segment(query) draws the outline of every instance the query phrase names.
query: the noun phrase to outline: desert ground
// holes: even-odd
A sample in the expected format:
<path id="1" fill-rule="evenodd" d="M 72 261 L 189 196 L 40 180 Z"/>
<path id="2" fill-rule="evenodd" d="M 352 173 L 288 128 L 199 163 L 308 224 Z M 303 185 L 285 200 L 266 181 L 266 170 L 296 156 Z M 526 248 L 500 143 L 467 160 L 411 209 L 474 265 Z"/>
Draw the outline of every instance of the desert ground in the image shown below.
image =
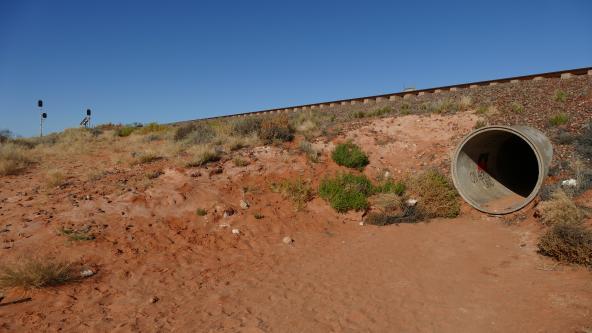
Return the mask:
<path id="1" fill-rule="evenodd" d="M 337 212 L 318 190 L 323 180 L 347 172 L 365 176 L 376 184 L 389 180 L 407 182 L 428 170 L 439 170 L 446 178 L 449 174 L 451 153 L 462 138 L 477 127 L 489 124 L 527 124 L 544 130 L 554 142 L 555 158 L 546 184 L 552 186 L 575 175 L 571 162 L 579 159 L 585 170 L 591 163 L 567 137 L 582 135 L 592 114 L 592 77 L 564 80 L 554 79 L 476 89 L 466 96 L 463 92 L 381 106 L 353 106 L 335 111 L 338 117 L 310 112 L 292 116 L 293 137 L 287 140 L 268 142 L 252 134 L 236 135 L 223 123 L 212 123 L 213 135 L 204 139 L 200 127 L 186 138 L 178 136 L 180 126 L 147 125 L 126 133 L 126 127 L 111 125 L 92 130 L 72 129 L 43 140 L 16 139 L 15 143 L 2 143 L 23 154 L 16 169 L 0 177 L 0 266 L 11 268 L 32 258 L 69 262 L 71 271 L 92 273 L 61 284 L 35 287 L 4 285 L 0 311 L 0 332 L 492 332 L 592 332 L 592 273 L 587 265 L 565 263 L 539 253 L 539 239 L 550 227 L 541 222 L 540 197 L 515 214 L 494 217 L 477 211 L 456 197 L 459 209 L 452 217 L 433 215 L 411 223 L 373 225 L 366 219 L 377 209 L 371 198 L 366 209 Z M 336 164 L 331 155 L 338 144 L 352 141 L 369 157 L 367 166 L 355 170 Z M 585 189 L 570 198 L 584 213 L 592 208 L 592 190 Z M 409 184 L 403 198 L 416 198 L 421 208 L 423 196 Z M 558 111 L 569 117 L 565 123 L 549 121 Z M 589 214 L 583 214 L 583 226 L 592 224 Z M 294 190 L 284 184 L 298 184 Z"/>

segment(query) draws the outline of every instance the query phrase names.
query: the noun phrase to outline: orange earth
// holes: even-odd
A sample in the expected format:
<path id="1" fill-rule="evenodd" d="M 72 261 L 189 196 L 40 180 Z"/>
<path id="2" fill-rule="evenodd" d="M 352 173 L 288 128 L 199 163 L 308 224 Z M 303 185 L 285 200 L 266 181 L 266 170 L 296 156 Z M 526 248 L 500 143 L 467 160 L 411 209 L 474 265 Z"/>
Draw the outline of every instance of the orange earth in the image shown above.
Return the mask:
<path id="1" fill-rule="evenodd" d="M 291 202 L 268 188 L 270 182 L 303 176 L 317 186 L 321 178 L 343 169 L 330 161 L 329 152 L 335 143 L 350 138 L 369 153 L 370 164 L 364 171 L 371 179 L 387 170 L 397 178 L 433 166 L 448 170 L 452 149 L 473 127 L 478 117 L 465 111 L 451 116 L 409 116 L 371 120 L 332 140 L 319 140 L 314 144 L 323 151 L 323 162 L 311 163 L 291 145 L 247 148 L 234 153 L 252 162 L 246 167 L 237 167 L 229 160 L 220 161 L 221 173 L 210 172 L 218 166 L 203 168 L 181 168 L 167 160 L 131 167 L 113 166 L 99 182 L 85 180 L 79 175 L 110 160 L 108 150 L 87 155 L 74 163 L 51 161 L 68 174 L 68 186 L 48 191 L 40 187 L 43 171 L 34 167 L 21 175 L 0 178 L 0 261 L 8 262 L 29 254 L 52 255 L 72 260 L 93 269 L 97 274 L 76 283 L 48 289 L 7 291 L 4 303 L 31 296 L 31 301 L 0 307 L 0 331 L 5 332 L 392 332 L 589 332 L 592 328 L 592 273 L 583 267 L 561 265 L 537 253 L 536 242 L 543 229 L 533 217 L 533 204 L 521 212 L 520 222 L 484 215 L 465 205 L 459 218 L 379 227 L 360 224 L 363 213 L 338 214 L 320 197 L 310 201 L 304 210 L 296 212 Z M 88 228 L 98 236 L 95 241 L 69 242 L 55 232 L 61 227 Z M 145 189 L 136 185 L 146 172 L 163 169 L 164 173 Z M 197 216 L 194 211 L 201 207 L 208 209 L 207 216 Z M 236 214 L 224 218 L 223 214 L 230 206 Z M 287 235 L 295 241 L 289 245 L 281 241 Z M 251 205 L 246 210 L 239 206 L 242 199 Z M 265 216 L 256 220 L 255 212 Z"/>

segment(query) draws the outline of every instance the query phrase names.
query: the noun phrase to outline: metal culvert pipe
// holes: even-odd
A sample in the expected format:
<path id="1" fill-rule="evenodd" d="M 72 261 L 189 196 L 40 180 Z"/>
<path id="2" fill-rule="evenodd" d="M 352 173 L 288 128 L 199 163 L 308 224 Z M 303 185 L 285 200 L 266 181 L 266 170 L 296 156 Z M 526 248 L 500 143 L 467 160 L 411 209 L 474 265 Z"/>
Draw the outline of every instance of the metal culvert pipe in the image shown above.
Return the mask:
<path id="1" fill-rule="evenodd" d="M 462 198 L 473 207 L 481 211 L 492 214 L 506 214 L 519 210 L 528 204 L 538 193 L 547 174 L 553 153 L 552 145 L 548 138 L 539 130 L 525 126 L 487 126 L 474 131 L 464 138 L 455 151 L 452 160 L 452 176 L 454 184 Z"/>

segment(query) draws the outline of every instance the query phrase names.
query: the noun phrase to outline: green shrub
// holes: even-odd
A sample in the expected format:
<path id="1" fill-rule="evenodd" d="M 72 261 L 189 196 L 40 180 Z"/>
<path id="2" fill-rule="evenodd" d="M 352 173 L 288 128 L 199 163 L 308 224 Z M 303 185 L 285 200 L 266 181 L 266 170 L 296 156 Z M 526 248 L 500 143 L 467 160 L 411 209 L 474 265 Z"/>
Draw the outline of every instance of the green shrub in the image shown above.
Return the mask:
<path id="1" fill-rule="evenodd" d="M 130 126 L 119 127 L 115 132 L 115 135 L 119 137 L 126 137 L 132 134 L 136 129 L 136 127 Z"/>
<path id="2" fill-rule="evenodd" d="M 74 241 L 87 241 L 94 240 L 95 236 L 88 231 L 70 229 L 68 228 L 63 228 L 59 230 L 59 234 L 68 238 L 69 240 Z"/>
<path id="3" fill-rule="evenodd" d="M 252 134 L 257 134 L 261 129 L 262 119 L 258 116 L 247 116 L 249 117 L 238 119 L 240 120 L 235 120 L 232 124 L 232 133 L 237 136 L 246 136 Z"/>
<path id="4" fill-rule="evenodd" d="M 554 126 L 562 125 L 567 123 L 568 121 L 568 115 L 564 113 L 560 113 L 555 115 L 549 119 L 549 123 Z"/>
<path id="5" fill-rule="evenodd" d="M 386 193 L 394 193 L 400 196 L 405 192 L 406 187 L 405 183 L 401 182 L 393 182 L 392 180 L 388 180 L 375 188 L 375 192 Z"/>
<path id="6" fill-rule="evenodd" d="M 339 165 L 345 166 L 351 168 L 359 169 L 363 169 L 369 162 L 367 155 L 356 145 L 350 142 L 337 145 L 332 154 L 332 159 Z"/>
<path id="7" fill-rule="evenodd" d="M 565 92 L 561 90 L 557 90 L 554 95 L 554 100 L 558 102 L 565 102 L 567 97 L 567 96 Z"/>
<path id="8" fill-rule="evenodd" d="M 306 205 L 306 203 L 314 198 L 314 192 L 311 187 L 309 182 L 305 181 L 300 178 L 298 178 L 293 181 L 286 180 L 279 183 L 272 183 L 271 185 L 272 191 L 277 192 L 281 192 L 283 196 L 290 199 L 294 203 L 296 210 L 302 210 Z"/>
<path id="9" fill-rule="evenodd" d="M 145 164 L 154 162 L 163 159 L 163 157 L 153 152 L 145 152 L 138 154 L 134 161 L 132 161 L 131 165 Z"/>
<path id="10" fill-rule="evenodd" d="M 299 147 L 302 152 L 305 153 L 307 157 L 310 161 L 315 163 L 319 162 L 320 156 L 320 152 L 315 149 L 311 143 L 305 140 L 303 140 L 302 142 L 301 140 Z"/>
<path id="11" fill-rule="evenodd" d="M 539 252 L 544 255 L 551 257 L 563 262 L 579 264 L 588 266 L 592 266 L 592 231 L 579 224 L 557 224 L 550 228 L 541 238 L 538 244 Z"/>
<path id="12" fill-rule="evenodd" d="M 335 178 L 326 178 L 322 180 L 319 186 L 319 193 L 322 198 L 330 203 L 335 210 L 342 213 L 352 210 L 360 211 L 368 208 L 368 202 L 367 198 L 374 193 L 373 185 L 367 177 L 363 175 L 356 175 L 349 173 L 336 175 Z"/>
<path id="13" fill-rule="evenodd" d="M 73 264 L 65 261 L 61 261 L 51 258 L 41 258 L 39 259 L 29 259 L 19 260 L 19 262 L 9 266 L 4 264 L 0 269 L 0 289 L 13 288 L 21 288 L 25 289 L 38 288 L 49 286 L 57 286 L 75 280 L 77 276 L 73 268 Z"/>
<path id="14" fill-rule="evenodd" d="M 515 113 L 523 113 L 524 111 L 524 107 L 520 104 L 516 102 L 512 102 L 511 105 L 511 110 Z"/>
<path id="15" fill-rule="evenodd" d="M 486 126 L 487 125 L 485 121 L 483 120 L 478 120 L 475 124 L 473 128 L 474 129 L 478 129 Z"/>
<path id="16" fill-rule="evenodd" d="M 140 134 L 147 134 L 151 133 L 160 132 L 168 130 L 169 126 L 161 125 L 155 122 L 153 122 L 143 125 L 143 126 L 136 129 L 136 132 Z"/>
<path id="17" fill-rule="evenodd" d="M 207 215 L 207 211 L 206 210 L 202 208 L 198 208 L 196 211 L 196 215 L 200 216 L 204 216 Z"/>
<path id="18" fill-rule="evenodd" d="M 401 214 L 393 214 L 382 212 L 373 212 L 368 215 L 365 220 L 366 223 L 371 225 L 382 226 L 393 224 L 406 223 L 415 223 L 421 221 L 423 218 L 418 210 L 414 207 L 406 207 Z"/>
<path id="19" fill-rule="evenodd" d="M 430 169 L 413 178 L 409 183 L 410 191 L 418 198 L 418 208 L 421 215 L 427 218 L 440 217 L 456 217 L 460 212 L 460 204 L 458 200 L 458 195 L 448 178 L 435 169 Z"/>
<path id="20" fill-rule="evenodd" d="M 292 140 L 294 131 L 289 122 L 288 116 L 284 114 L 274 116 L 267 116 L 262 119 L 261 123 L 261 127 L 259 133 L 259 137 L 266 143 L 271 143 L 277 141 L 283 142 Z"/>
<path id="21" fill-rule="evenodd" d="M 216 133 L 212 127 L 202 122 L 197 123 L 192 123 L 184 125 L 178 128 L 177 129 L 174 136 L 174 140 L 178 142 L 183 141 L 189 144 L 194 145 L 210 143 L 215 137 Z"/>

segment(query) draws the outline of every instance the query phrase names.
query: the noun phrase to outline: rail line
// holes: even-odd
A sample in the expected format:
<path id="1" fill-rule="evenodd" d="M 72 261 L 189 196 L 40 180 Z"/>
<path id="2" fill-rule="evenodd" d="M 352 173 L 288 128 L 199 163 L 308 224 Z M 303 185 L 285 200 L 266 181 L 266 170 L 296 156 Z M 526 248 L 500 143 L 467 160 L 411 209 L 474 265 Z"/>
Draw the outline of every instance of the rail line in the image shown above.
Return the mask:
<path id="1" fill-rule="evenodd" d="M 485 86 L 495 85 L 503 83 L 512 83 L 531 80 L 541 80 L 547 78 L 553 78 L 568 79 L 577 76 L 585 75 L 592 76 L 592 67 L 581 68 L 549 72 L 489 80 L 450 85 L 431 88 L 406 91 L 361 97 L 308 104 L 262 110 L 226 115 L 217 116 L 177 122 L 180 123 L 238 117 L 286 112 L 294 112 L 313 109 L 319 109 L 341 105 L 358 104 L 367 104 L 382 101 L 391 100 L 395 100 L 399 98 L 406 98 L 409 96 L 421 96 L 426 94 L 443 92 L 448 91 L 456 91 L 462 89 L 470 89 Z"/>

